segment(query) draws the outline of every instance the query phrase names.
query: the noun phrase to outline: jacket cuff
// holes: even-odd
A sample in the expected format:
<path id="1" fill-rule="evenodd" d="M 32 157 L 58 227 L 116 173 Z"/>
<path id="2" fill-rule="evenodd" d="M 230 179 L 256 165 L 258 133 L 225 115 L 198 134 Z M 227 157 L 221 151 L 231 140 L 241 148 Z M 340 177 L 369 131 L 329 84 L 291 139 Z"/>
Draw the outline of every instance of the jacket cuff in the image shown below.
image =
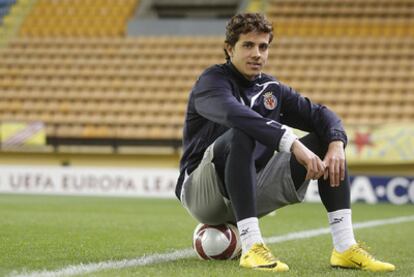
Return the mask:
<path id="1" fill-rule="evenodd" d="M 285 131 L 282 137 L 281 138 L 279 145 L 279 151 L 282 152 L 291 152 L 291 150 L 292 144 L 299 138 L 293 133 L 292 129 L 285 125 L 282 125 L 281 129 L 285 129 Z"/>
<path id="2" fill-rule="evenodd" d="M 348 140 L 346 133 L 344 131 L 336 129 L 334 129 L 329 132 L 329 138 L 330 138 L 328 142 L 337 141 L 342 141 L 344 144 L 344 149 L 347 146 Z"/>

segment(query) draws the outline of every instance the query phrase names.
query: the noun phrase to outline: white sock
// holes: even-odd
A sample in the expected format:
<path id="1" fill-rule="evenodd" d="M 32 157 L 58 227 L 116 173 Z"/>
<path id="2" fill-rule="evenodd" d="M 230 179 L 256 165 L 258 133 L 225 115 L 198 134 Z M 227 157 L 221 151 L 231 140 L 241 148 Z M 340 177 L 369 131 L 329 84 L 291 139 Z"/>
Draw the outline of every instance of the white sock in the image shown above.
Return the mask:
<path id="1" fill-rule="evenodd" d="M 257 217 L 250 217 L 237 222 L 237 225 L 239 232 L 242 245 L 242 252 L 244 253 L 248 251 L 254 243 L 263 243 L 263 240 L 261 234 Z"/>
<path id="2" fill-rule="evenodd" d="M 351 213 L 351 209 L 343 209 L 332 212 L 328 213 L 328 218 L 329 222 L 334 246 L 335 250 L 339 252 L 343 252 L 356 243 L 354 236 L 352 224 Z"/>

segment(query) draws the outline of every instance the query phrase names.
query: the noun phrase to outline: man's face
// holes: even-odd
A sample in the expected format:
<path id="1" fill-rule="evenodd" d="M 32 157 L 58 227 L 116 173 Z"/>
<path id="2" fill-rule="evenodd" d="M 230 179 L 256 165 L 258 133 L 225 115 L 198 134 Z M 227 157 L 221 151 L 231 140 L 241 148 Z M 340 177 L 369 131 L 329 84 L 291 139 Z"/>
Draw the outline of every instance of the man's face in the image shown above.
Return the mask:
<path id="1" fill-rule="evenodd" d="M 263 67 L 266 63 L 268 56 L 268 50 L 269 44 L 270 34 L 265 33 L 253 32 L 248 33 L 240 35 L 239 39 L 233 47 L 229 45 L 226 46 L 226 50 L 230 56 L 232 62 L 239 72 L 243 74 L 248 80 L 253 80 L 261 71 Z"/>

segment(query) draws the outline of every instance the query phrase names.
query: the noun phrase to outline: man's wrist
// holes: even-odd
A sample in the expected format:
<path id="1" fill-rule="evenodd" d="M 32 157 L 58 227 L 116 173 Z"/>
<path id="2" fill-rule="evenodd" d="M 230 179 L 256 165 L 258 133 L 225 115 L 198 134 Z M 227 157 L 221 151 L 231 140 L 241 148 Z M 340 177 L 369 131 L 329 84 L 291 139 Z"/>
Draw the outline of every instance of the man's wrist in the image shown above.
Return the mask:
<path id="1" fill-rule="evenodd" d="M 344 148 L 344 144 L 343 141 L 339 140 L 334 140 L 336 141 L 332 141 L 329 143 L 329 147 L 337 147 Z"/>
<path id="2" fill-rule="evenodd" d="M 290 152 L 293 153 L 295 147 L 297 147 L 298 143 L 299 142 L 300 142 L 298 138 L 296 138 L 293 142 L 290 149 Z"/>

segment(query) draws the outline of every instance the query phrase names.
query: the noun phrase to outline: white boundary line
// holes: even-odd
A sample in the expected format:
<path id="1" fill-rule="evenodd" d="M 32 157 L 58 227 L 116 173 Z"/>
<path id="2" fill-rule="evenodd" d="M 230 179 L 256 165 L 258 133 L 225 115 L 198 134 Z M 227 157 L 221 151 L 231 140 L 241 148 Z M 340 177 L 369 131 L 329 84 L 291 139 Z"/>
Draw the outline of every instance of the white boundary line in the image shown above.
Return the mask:
<path id="1" fill-rule="evenodd" d="M 146 255 L 133 259 L 126 259 L 118 261 L 105 261 L 97 263 L 90 263 L 86 264 L 72 265 L 53 271 L 43 270 L 45 271 L 21 272 L 13 272 L 7 276 L 12 277 L 48 277 L 69 276 L 85 274 L 110 269 L 121 269 L 131 267 L 136 267 L 159 263 L 174 261 L 191 257 L 195 255 L 194 251 L 190 248 L 164 253 L 158 253 L 150 255 Z M 285 235 L 269 237 L 265 239 L 265 242 L 269 244 L 274 244 L 293 240 L 309 238 L 331 233 L 329 228 L 320 228 L 290 233 Z M 353 224 L 354 229 L 360 229 L 373 227 L 414 221 L 414 215 L 394 218 L 362 222 Z"/>

